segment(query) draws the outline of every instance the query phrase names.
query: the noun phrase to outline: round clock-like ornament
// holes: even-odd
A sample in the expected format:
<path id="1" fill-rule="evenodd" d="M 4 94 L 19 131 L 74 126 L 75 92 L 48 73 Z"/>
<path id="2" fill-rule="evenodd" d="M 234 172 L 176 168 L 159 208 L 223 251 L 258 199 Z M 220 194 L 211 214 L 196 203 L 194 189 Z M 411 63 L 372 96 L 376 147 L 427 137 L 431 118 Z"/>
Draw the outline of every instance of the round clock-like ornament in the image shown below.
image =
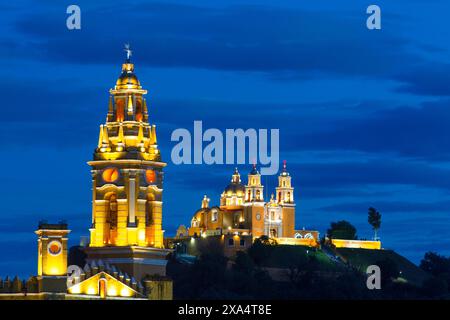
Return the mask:
<path id="1" fill-rule="evenodd" d="M 56 256 L 60 254 L 62 250 L 62 246 L 61 242 L 57 241 L 58 240 L 54 240 L 50 242 L 47 247 L 48 253 L 54 256 Z"/>
<path id="2" fill-rule="evenodd" d="M 102 177 L 105 182 L 113 182 L 117 180 L 119 176 L 119 170 L 116 168 L 108 168 L 104 170 L 102 174 Z"/>
<path id="3" fill-rule="evenodd" d="M 258 222 L 261 218 L 261 216 L 258 212 L 256 215 L 256 220 L 258 220 Z"/>
<path id="4" fill-rule="evenodd" d="M 154 170 L 148 169 L 147 171 L 146 169 L 145 175 L 147 183 L 152 184 L 150 183 L 155 183 L 156 179 L 156 174 Z"/>

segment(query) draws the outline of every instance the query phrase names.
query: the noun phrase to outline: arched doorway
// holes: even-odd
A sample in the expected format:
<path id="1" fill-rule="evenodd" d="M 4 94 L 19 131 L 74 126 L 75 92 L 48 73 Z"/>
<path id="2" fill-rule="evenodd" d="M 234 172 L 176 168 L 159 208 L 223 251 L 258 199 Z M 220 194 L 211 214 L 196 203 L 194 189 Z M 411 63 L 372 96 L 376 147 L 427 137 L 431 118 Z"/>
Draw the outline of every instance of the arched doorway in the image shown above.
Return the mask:
<path id="1" fill-rule="evenodd" d="M 107 295 L 107 280 L 103 278 L 100 278 L 98 284 L 98 290 L 100 297 L 100 298 L 105 299 Z"/>
<path id="2" fill-rule="evenodd" d="M 275 229 L 271 229 L 270 232 L 270 237 L 275 238 L 277 237 L 277 230 Z"/>

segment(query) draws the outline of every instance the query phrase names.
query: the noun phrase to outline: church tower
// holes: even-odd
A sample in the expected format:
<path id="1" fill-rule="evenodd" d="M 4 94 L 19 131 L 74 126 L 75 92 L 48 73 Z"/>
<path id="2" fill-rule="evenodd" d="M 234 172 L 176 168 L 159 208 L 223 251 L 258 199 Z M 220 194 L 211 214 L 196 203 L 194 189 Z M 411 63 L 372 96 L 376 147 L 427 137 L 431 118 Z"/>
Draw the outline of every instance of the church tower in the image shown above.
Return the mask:
<path id="1" fill-rule="evenodd" d="M 69 230 L 68 231 L 67 223 L 63 222 L 56 224 L 50 224 L 45 221 L 41 221 L 38 228 L 35 232 L 38 237 L 38 280 L 39 292 L 60 292 L 65 290 L 67 270 L 67 259 L 68 251 L 67 246 Z"/>
<path id="2" fill-rule="evenodd" d="M 92 225 L 90 229 L 90 242 L 88 250 L 94 257 L 100 255 L 103 260 L 109 256 L 104 252 L 116 252 L 113 248 L 122 247 L 128 247 L 131 253 L 136 251 L 135 247 L 144 248 L 163 248 L 162 213 L 163 169 L 166 165 L 162 160 L 157 144 L 156 127 L 150 124 L 146 98 L 147 90 L 143 89 L 135 73 L 134 65 L 131 61 L 131 50 L 127 47 L 127 60 L 123 63 L 121 73 L 114 87 L 110 92 L 109 104 L 105 123 L 100 126 L 98 144 L 94 152 L 93 159 L 87 163 L 91 166 L 92 180 Z M 104 250 L 92 250 L 95 248 L 107 248 Z"/>
<path id="3" fill-rule="evenodd" d="M 287 170 L 286 161 L 283 161 L 283 168 L 278 178 L 278 186 L 276 189 L 276 201 L 281 208 L 282 224 L 282 237 L 293 237 L 295 232 L 295 212 L 294 193 L 294 189 L 291 184 L 291 177 Z"/>
<path id="4" fill-rule="evenodd" d="M 162 168 L 166 165 L 162 160 L 157 146 L 156 131 L 155 125 L 148 124 L 149 117 L 146 101 L 144 95 L 148 92 L 142 88 L 139 81 L 134 72 L 134 66 L 129 57 L 122 66 L 122 72 L 114 88 L 110 90 L 110 100 L 105 124 L 100 125 L 99 141 L 94 153 L 94 160 L 87 163 L 92 167 L 92 188 L 93 192 L 91 237 L 90 246 L 94 247 L 135 245 L 159 247 L 163 247 L 162 220 L 162 183 L 163 173 Z"/>
<path id="5" fill-rule="evenodd" d="M 264 207 L 263 186 L 261 183 L 261 174 L 257 171 L 256 164 L 252 165 L 252 169 L 248 175 L 248 182 L 245 188 L 245 198 L 246 216 L 251 219 L 251 232 L 254 237 L 261 237 L 264 233 Z"/>

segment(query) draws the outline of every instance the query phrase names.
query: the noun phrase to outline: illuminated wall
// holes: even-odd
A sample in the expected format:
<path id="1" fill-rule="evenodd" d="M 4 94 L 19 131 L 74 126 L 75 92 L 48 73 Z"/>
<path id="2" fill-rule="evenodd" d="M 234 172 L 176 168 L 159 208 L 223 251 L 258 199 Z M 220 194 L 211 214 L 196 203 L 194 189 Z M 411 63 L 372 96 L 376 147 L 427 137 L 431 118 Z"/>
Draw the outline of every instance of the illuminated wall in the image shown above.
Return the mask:
<path id="1" fill-rule="evenodd" d="M 278 244 L 285 245 L 296 245 L 314 247 L 318 247 L 319 245 L 318 241 L 316 239 L 312 238 L 286 238 L 283 237 L 279 238 L 275 238 Z"/>
<path id="2" fill-rule="evenodd" d="M 379 241 L 374 241 L 354 240 L 333 239 L 331 241 L 333 245 L 337 248 L 351 248 L 372 249 L 377 250 L 381 249 L 381 242 Z"/>
<path id="3" fill-rule="evenodd" d="M 135 297 L 142 296 L 141 294 L 125 284 L 111 276 L 105 272 L 100 272 L 85 280 L 68 288 L 68 294 L 77 294 L 86 295 L 99 296 L 103 298 L 110 297 Z"/>

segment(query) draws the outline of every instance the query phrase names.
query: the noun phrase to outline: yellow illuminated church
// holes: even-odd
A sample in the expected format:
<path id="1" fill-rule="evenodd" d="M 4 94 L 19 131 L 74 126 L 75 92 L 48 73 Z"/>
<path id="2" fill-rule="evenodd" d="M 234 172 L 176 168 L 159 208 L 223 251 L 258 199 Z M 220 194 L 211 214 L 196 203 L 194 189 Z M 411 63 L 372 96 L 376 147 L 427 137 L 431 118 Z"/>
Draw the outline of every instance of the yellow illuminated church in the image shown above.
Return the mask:
<path id="1" fill-rule="evenodd" d="M 38 237 L 38 275 L 23 282 L 16 278 L 1 280 L 0 299 L 26 298 L 33 299 L 172 299 L 172 281 L 166 277 L 167 256 L 171 252 L 163 246 L 162 214 L 163 168 L 167 165 L 162 160 L 157 144 L 156 127 L 149 123 L 148 105 L 144 96 L 148 93 L 141 85 L 134 71 L 134 64 L 130 61 L 131 51 L 127 48 L 127 58 L 122 67 L 122 71 L 114 87 L 111 91 L 105 124 L 100 125 L 98 144 L 94 151 L 93 160 L 88 162 L 91 168 L 92 184 L 92 212 L 89 244 L 83 250 L 87 262 L 83 265 L 67 266 L 68 251 L 67 242 L 70 231 L 66 223 L 50 224 L 42 221 L 36 233 Z"/>
<path id="2" fill-rule="evenodd" d="M 205 238 L 211 236 L 215 237 L 220 236 L 224 243 L 225 253 L 232 255 L 239 249 L 244 249 L 251 245 L 254 239 L 263 236 L 275 239 L 279 244 L 288 244 L 312 246 L 318 246 L 318 239 L 319 235 L 317 231 L 295 230 L 295 224 L 296 204 L 294 200 L 294 189 L 291 176 L 287 169 L 286 161 L 278 177 L 278 184 L 271 196 L 269 202 L 264 199 L 264 187 L 261 180 L 261 175 L 254 164 L 247 176 L 247 183 L 244 185 L 237 167 L 232 175 L 229 183 L 221 194 L 219 206 L 210 206 L 210 199 L 205 195 L 202 201 L 201 208 L 194 213 L 189 229 L 181 225 L 177 233 L 177 238 L 190 237 L 200 237 Z"/>

